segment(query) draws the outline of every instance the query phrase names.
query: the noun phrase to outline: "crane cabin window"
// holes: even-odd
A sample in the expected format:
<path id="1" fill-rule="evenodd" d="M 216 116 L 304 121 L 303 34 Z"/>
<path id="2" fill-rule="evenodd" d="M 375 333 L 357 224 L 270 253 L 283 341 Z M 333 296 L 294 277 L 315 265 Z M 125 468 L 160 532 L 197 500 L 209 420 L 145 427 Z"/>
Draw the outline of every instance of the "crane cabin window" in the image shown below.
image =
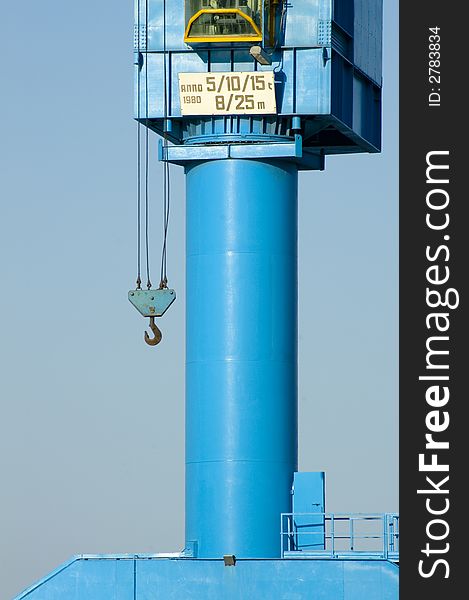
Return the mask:
<path id="1" fill-rule="evenodd" d="M 263 0 L 186 0 L 186 27 L 184 41 L 188 43 L 227 42 L 251 42 L 262 41 L 262 22 Z"/>

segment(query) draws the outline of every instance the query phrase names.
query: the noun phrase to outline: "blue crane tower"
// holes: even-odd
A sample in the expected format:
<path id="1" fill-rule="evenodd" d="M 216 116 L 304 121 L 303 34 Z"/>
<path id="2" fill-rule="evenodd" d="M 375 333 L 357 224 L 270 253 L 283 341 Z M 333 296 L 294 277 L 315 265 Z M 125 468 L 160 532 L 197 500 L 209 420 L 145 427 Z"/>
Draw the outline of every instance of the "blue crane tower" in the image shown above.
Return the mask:
<path id="1" fill-rule="evenodd" d="M 297 187 L 299 170 L 324 170 L 325 155 L 379 151 L 381 142 L 381 66 L 382 0 L 136 0 L 135 49 L 136 119 L 160 136 L 159 160 L 184 167 L 186 178 L 186 541 L 182 553 L 149 555 L 77 556 L 18 597 L 31 600 L 142 599 L 255 599 L 392 600 L 398 598 L 398 515 L 329 515 L 325 508 L 324 473 L 298 473 L 297 444 Z M 163 283 L 158 290 L 131 290 L 128 298 L 151 323 L 157 344 L 160 338 L 155 322 L 173 302 L 176 294 Z"/>

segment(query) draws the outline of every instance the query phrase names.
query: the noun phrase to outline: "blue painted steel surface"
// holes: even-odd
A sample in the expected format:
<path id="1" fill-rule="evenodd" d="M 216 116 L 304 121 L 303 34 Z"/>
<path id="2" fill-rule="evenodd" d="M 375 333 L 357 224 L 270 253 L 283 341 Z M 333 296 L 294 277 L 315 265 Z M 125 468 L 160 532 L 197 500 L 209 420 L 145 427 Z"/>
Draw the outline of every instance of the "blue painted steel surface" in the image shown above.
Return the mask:
<path id="1" fill-rule="evenodd" d="M 398 568 L 388 561 L 334 560 L 272 560 L 262 561 L 238 560 L 235 567 L 225 567 L 222 560 L 159 559 L 152 557 L 124 557 L 103 556 L 84 558 L 78 557 L 60 568 L 18 596 L 16 600 L 229 600 L 339 600 L 398 600 Z"/>
<path id="2" fill-rule="evenodd" d="M 378 84 L 381 84 L 382 44 L 382 24 L 383 0 L 355 0 L 354 5 L 354 62 L 358 68 Z"/>
<path id="3" fill-rule="evenodd" d="M 129 600 L 133 597 L 135 561 L 114 558 L 104 559 L 90 559 L 77 557 L 64 564 L 49 575 L 20 594 L 16 600 L 26 598 L 30 600 L 119 600 Z"/>
<path id="4" fill-rule="evenodd" d="M 252 143 L 245 143 L 252 140 L 241 137 L 237 140 L 230 143 L 204 144 L 194 145 L 190 144 L 182 145 L 165 145 L 161 139 L 159 143 L 159 160 L 166 161 L 180 165 L 187 166 L 191 163 L 210 160 L 217 160 L 230 158 L 269 159 L 281 158 L 294 162 L 299 170 L 324 170 L 324 156 L 307 148 L 303 148 L 301 135 L 295 134 L 292 141 Z"/>
<path id="5" fill-rule="evenodd" d="M 219 44 L 193 47 L 183 42 L 185 21 L 183 0 L 172 0 L 167 6 L 166 33 L 166 57 L 163 51 L 163 1 L 149 0 L 148 47 L 146 43 L 145 2 L 140 3 L 140 27 L 136 29 L 135 50 L 143 55 L 134 62 L 141 65 L 140 89 L 136 89 L 135 116 L 140 101 L 140 118 L 146 123 L 146 91 L 149 99 L 149 126 L 160 134 L 163 130 L 164 102 L 164 62 L 166 62 L 169 127 L 169 139 L 178 144 L 203 136 L 272 135 L 292 137 L 292 119 L 298 116 L 302 119 L 303 145 L 324 154 L 379 151 L 381 143 L 382 0 L 296 0 L 286 6 L 283 31 L 270 65 L 259 65 L 249 53 L 249 44 Z M 271 71 L 275 71 L 275 84 L 278 115 L 274 116 L 200 117 L 182 118 L 178 88 L 178 74 L 235 71 Z M 135 66 L 135 82 L 139 69 Z"/>
<path id="6" fill-rule="evenodd" d="M 186 543 L 197 541 L 199 557 L 220 557 L 225 553 L 241 557 L 280 557 L 279 514 L 289 510 L 291 485 L 297 465 L 297 168 L 289 163 L 230 159 L 199 163 L 187 169 L 186 250 L 187 287 L 186 316 Z"/>
<path id="7" fill-rule="evenodd" d="M 324 519 L 325 505 L 325 472 L 296 472 L 294 475 L 292 502 L 292 510 L 294 514 L 294 528 L 295 532 L 293 536 L 294 545 L 298 549 L 304 549 L 311 548 L 319 550 L 325 548 L 325 523 Z"/>

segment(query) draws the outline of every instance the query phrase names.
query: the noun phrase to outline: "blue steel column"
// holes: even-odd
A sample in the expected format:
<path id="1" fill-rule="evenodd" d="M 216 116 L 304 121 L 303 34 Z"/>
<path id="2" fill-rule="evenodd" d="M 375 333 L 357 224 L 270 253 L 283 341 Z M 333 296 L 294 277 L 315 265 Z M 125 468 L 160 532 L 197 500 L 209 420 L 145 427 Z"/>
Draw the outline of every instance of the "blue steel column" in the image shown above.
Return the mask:
<path id="1" fill-rule="evenodd" d="M 186 546 L 197 544 L 197 557 L 206 558 L 234 554 L 238 557 L 280 557 L 280 512 L 290 512 L 293 472 L 297 470 L 297 167 L 289 162 L 237 159 L 200 162 L 186 169 L 187 200 L 186 245 L 187 260 L 186 345 Z"/>

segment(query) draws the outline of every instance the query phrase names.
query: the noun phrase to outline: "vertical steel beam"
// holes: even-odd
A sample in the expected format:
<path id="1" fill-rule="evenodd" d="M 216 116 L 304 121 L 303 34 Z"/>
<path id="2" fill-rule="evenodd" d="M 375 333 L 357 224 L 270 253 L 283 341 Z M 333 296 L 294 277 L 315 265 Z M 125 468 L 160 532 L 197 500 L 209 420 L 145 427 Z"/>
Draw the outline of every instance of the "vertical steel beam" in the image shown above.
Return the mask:
<path id="1" fill-rule="evenodd" d="M 297 167 L 292 163 L 261 160 L 227 159 L 201 162 L 187 168 L 186 274 L 187 282 L 186 320 L 186 543 L 199 558 L 220 557 L 226 553 L 240 557 L 280 557 L 279 513 L 291 511 L 291 488 L 293 472 L 297 470 Z"/>

